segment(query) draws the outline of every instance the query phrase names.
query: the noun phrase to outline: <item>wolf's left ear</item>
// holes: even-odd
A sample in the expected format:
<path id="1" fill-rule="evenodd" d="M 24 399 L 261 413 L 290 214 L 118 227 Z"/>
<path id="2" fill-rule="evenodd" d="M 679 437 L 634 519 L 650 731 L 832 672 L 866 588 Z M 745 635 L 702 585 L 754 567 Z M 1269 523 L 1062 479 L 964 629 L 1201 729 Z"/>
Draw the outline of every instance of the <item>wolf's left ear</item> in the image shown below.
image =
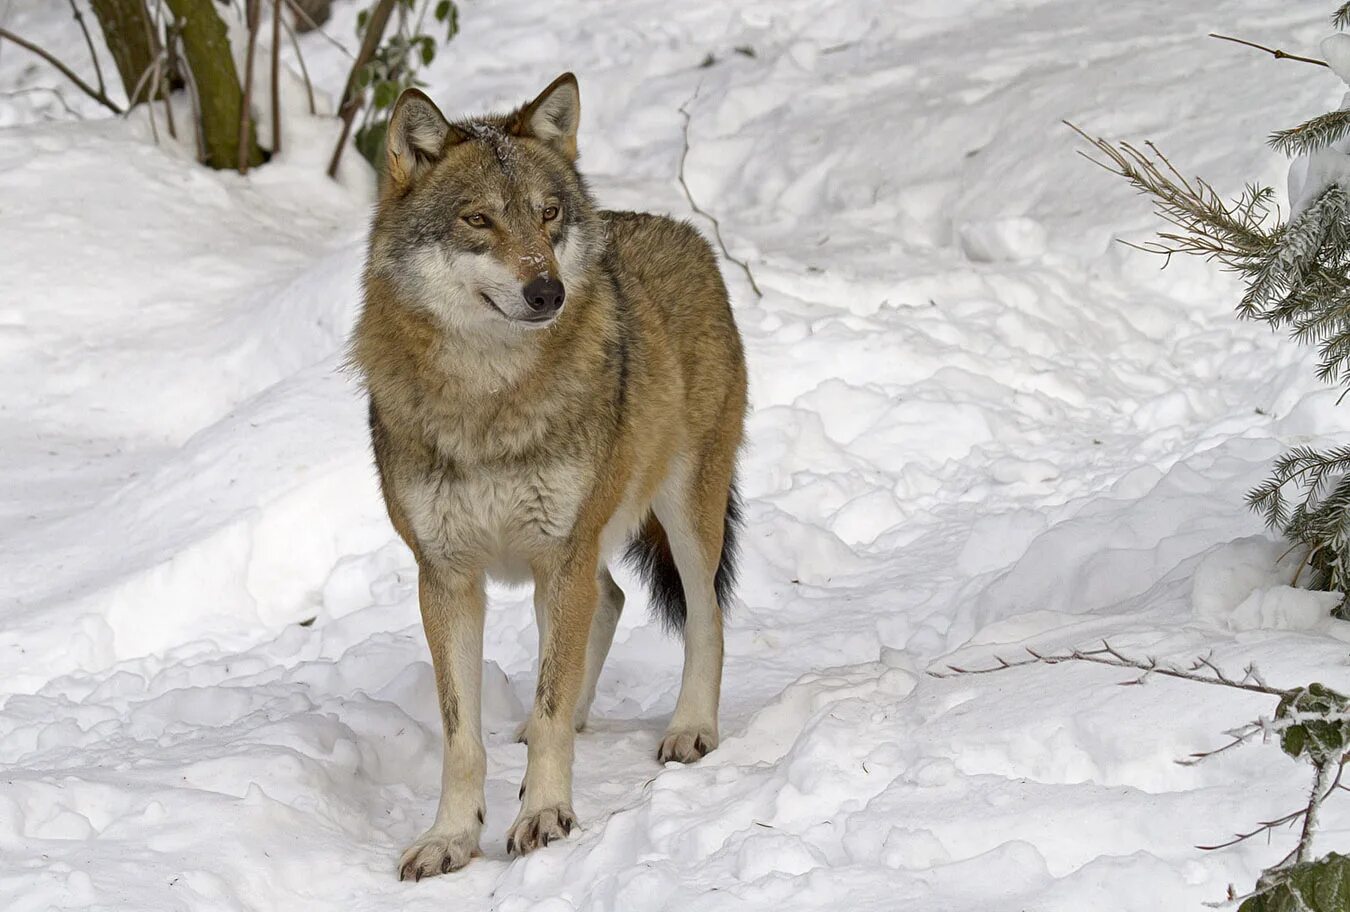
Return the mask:
<path id="1" fill-rule="evenodd" d="M 577 156 L 577 142 L 576 138 L 580 115 L 579 91 L 576 77 L 569 72 L 558 77 L 536 98 L 522 109 L 517 116 L 514 130 L 518 135 L 532 136 L 554 146 L 570 160 L 575 160 Z"/>
<path id="2" fill-rule="evenodd" d="M 388 175 L 395 186 L 403 187 L 411 183 L 417 176 L 444 156 L 447 148 L 453 141 L 451 135 L 455 130 L 430 98 L 418 89 L 409 88 L 402 93 L 395 105 L 387 128 L 386 145 Z"/>

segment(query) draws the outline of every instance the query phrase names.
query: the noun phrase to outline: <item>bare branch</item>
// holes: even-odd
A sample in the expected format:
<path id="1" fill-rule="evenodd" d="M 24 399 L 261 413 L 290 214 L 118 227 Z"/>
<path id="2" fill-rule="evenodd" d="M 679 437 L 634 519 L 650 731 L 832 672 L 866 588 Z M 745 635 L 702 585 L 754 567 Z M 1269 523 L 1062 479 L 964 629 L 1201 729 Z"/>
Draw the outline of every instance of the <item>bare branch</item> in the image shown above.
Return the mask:
<path id="1" fill-rule="evenodd" d="M 270 93 L 272 136 L 272 151 L 274 155 L 281 151 L 280 89 L 279 84 L 281 35 L 280 30 L 282 15 L 279 0 L 274 0 L 271 36 L 270 81 Z"/>
<path id="2" fill-rule="evenodd" d="M 1343 756 L 1337 768 L 1336 776 L 1328 788 L 1330 778 L 1330 763 L 1320 763 L 1316 765 L 1314 783 L 1304 817 L 1299 841 L 1294 854 L 1294 863 L 1301 863 L 1310 860 L 1311 845 L 1320 809 L 1323 802 L 1338 786 L 1348 757 Z"/>
<path id="3" fill-rule="evenodd" d="M 364 93 L 358 86 L 358 78 L 362 70 L 374 55 L 379 46 L 394 8 L 394 0 L 379 0 L 367 21 L 366 32 L 357 55 L 354 60 L 344 89 L 338 115 L 343 120 L 343 127 L 329 164 L 328 177 L 336 179 L 338 167 L 349 137 L 353 121 L 362 104 Z"/>
<path id="4" fill-rule="evenodd" d="M 690 134 L 691 116 L 687 108 L 698 96 L 697 90 L 690 99 L 680 106 L 679 111 L 683 118 L 683 145 L 678 167 L 678 179 L 691 209 L 709 221 L 713 228 L 716 239 L 725 258 L 738 266 L 745 274 L 757 298 L 764 298 L 758 285 L 747 262 L 732 255 L 723 238 L 719 220 L 713 215 L 698 204 L 694 198 L 685 177 L 685 168 L 690 149 Z"/>
<path id="5" fill-rule="evenodd" d="M 1241 746 L 1259 735 L 1263 735 L 1270 731 L 1271 726 L 1268 720 L 1260 719 L 1236 729 L 1225 732 L 1232 740 L 1228 743 L 1218 748 L 1212 750 L 1192 753 L 1186 758 L 1175 761 L 1178 765 L 1189 766 L 1196 765 L 1210 758 Z"/>
<path id="6" fill-rule="evenodd" d="M 4 92 L 0 92 L 0 97 L 10 98 L 40 92 L 48 93 L 54 96 L 68 114 L 77 119 L 81 120 L 85 119 L 77 110 L 71 107 L 60 90 L 54 87 L 40 86 L 31 87 Z"/>
<path id="7" fill-rule="evenodd" d="M 237 169 L 241 175 L 247 174 L 249 167 L 249 150 L 252 144 L 251 130 L 252 124 L 251 109 L 254 69 L 261 0 L 245 0 L 245 13 L 248 32 L 245 60 L 245 69 L 242 90 L 242 100 L 240 115 Z"/>
<path id="8" fill-rule="evenodd" d="M 1224 35 L 1209 33 L 1209 37 L 1235 43 L 1263 51 L 1270 54 L 1277 59 L 1287 59 L 1316 65 L 1324 67 L 1330 67 L 1327 62 L 1317 59 L 1291 54 L 1279 49 L 1274 49 L 1246 40 Z"/>
<path id="9" fill-rule="evenodd" d="M 132 91 L 128 103 L 128 108 L 124 115 L 129 118 L 134 108 L 141 102 L 143 94 L 150 98 L 149 92 L 152 85 L 157 87 L 161 83 L 159 72 L 161 65 L 165 58 L 165 51 L 161 50 L 150 62 L 142 73 Z"/>
<path id="10" fill-rule="evenodd" d="M 164 0 L 156 0 L 155 25 L 157 31 L 163 31 L 166 39 L 159 55 L 161 62 L 157 64 L 158 82 L 158 95 L 163 104 L 166 121 L 170 136 L 176 140 L 177 134 L 171 99 L 171 87 L 174 62 L 172 50 L 171 29 L 165 24 Z"/>
<path id="11" fill-rule="evenodd" d="M 201 106 L 197 81 L 189 66 L 184 66 L 182 70 L 192 110 L 192 120 L 198 163 L 206 163 L 208 157 L 206 150 L 205 128 L 202 121 Z M 176 25 L 172 30 L 175 40 L 179 38 L 180 28 Z"/>
<path id="12" fill-rule="evenodd" d="M 92 38 L 85 22 L 84 17 L 75 0 L 68 0 L 72 13 L 85 39 L 95 71 L 99 92 L 106 94 L 106 87 L 99 59 Z"/>
<path id="13" fill-rule="evenodd" d="M 59 71 L 87 95 L 117 115 L 123 110 L 115 104 L 104 92 L 89 85 L 68 67 L 52 54 L 39 46 L 24 39 L 4 28 L 0 28 L 0 39 L 5 39 L 41 57 Z"/>
<path id="14" fill-rule="evenodd" d="M 1270 821 L 1261 822 L 1257 828 L 1245 833 L 1237 834 L 1230 840 L 1212 845 L 1197 845 L 1196 848 L 1206 851 L 1213 851 L 1234 846 L 1253 837 L 1291 823 L 1307 816 L 1307 808 L 1302 808 Z"/>
<path id="15" fill-rule="evenodd" d="M 283 17 L 283 26 L 292 45 L 306 88 L 310 114 L 314 115 L 317 113 L 313 86 L 296 33 L 290 22 Z M 282 0 L 273 0 L 278 3 Z"/>
<path id="16" fill-rule="evenodd" d="M 1152 657 L 1144 660 L 1127 658 L 1105 642 L 1101 648 L 1089 650 L 1075 649 L 1065 654 L 1046 654 L 1027 648 L 1030 659 L 1011 661 L 995 655 L 996 666 L 986 668 L 971 669 L 948 665 L 949 672 L 929 671 L 928 675 L 939 678 L 990 673 L 1037 664 L 1051 665 L 1074 661 L 1141 670 L 1145 675 L 1154 674 L 1211 684 L 1275 696 L 1283 696 L 1288 692 L 1270 686 L 1256 679 L 1239 681 L 1221 672 L 1206 658 L 1197 659 L 1194 665 L 1188 669 L 1162 664 Z M 1212 670 L 1208 675 L 1199 673 L 1204 667 Z"/>
<path id="17" fill-rule="evenodd" d="M 295 0 L 284 0 L 296 15 L 298 19 L 303 19 L 310 29 L 319 34 L 348 58 L 353 59 L 353 53 L 344 45 L 325 31 L 301 5 Z M 288 23 L 287 28 L 291 29 Z"/>

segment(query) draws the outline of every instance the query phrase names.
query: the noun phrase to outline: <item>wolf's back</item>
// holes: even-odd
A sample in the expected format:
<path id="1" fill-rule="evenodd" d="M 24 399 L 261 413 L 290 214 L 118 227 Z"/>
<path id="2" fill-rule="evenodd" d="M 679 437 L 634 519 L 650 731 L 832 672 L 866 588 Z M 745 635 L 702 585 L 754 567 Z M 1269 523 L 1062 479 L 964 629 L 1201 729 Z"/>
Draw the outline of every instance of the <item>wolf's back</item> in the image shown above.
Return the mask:
<path id="1" fill-rule="evenodd" d="M 645 297 L 662 311 L 665 328 L 679 364 L 689 409 L 693 412 L 714 415 L 719 429 L 735 427 L 737 439 L 743 418 L 745 375 L 743 349 L 715 252 L 706 239 L 690 224 L 663 216 L 629 212 L 601 212 L 609 233 L 612 257 L 608 265 L 622 281 L 637 280 Z M 649 516 L 626 551 L 626 558 L 648 584 L 653 611 L 673 632 L 683 629 L 686 613 L 685 592 L 664 530 L 654 516 Z M 734 478 L 728 491 L 722 523 L 722 549 L 713 584 L 719 605 L 725 612 L 734 584 L 742 506 Z"/>

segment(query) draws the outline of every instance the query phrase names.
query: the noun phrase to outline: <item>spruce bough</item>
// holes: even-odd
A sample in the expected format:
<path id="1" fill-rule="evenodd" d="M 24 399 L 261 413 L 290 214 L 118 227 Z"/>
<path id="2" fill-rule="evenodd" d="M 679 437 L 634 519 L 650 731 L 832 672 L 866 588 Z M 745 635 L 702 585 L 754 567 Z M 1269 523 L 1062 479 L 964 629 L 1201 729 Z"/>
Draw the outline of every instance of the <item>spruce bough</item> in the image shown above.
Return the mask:
<path id="1" fill-rule="evenodd" d="M 1092 144 L 1098 157 L 1088 156 L 1153 199 L 1156 213 L 1170 225 L 1153 240 L 1134 247 L 1162 255 L 1189 254 L 1212 260 L 1241 277 L 1247 288 L 1236 307 L 1239 317 L 1261 321 L 1318 350 L 1318 378 L 1350 390 L 1350 93 L 1341 108 L 1270 136 L 1270 145 L 1279 152 L 1299 156 L 1291 167 L 1291 215 L 1282 221 L 1272 188 L 1252 184 L 1234 199 L 1222 198 L 1206 180 L 1184 177 L 1155 146 L 1106 141 L 1077 131 Z M 1350 446 L 1321 450 L 1306 446 L 1293 449 L 1276 460 L 1271 478 L 1248 493 L 1248 503 L 1273 528 L 1306 551 L 1307 586 L 1343 594 L 1335 616 L 1350 619 Z M 1332 70 L 1350 84 L 1350 35 L 1335 35 L 1322 44 Z M 1338 8 L 1332 22 L 1339 28 L 1350 24 L 1350 3 Z"/>

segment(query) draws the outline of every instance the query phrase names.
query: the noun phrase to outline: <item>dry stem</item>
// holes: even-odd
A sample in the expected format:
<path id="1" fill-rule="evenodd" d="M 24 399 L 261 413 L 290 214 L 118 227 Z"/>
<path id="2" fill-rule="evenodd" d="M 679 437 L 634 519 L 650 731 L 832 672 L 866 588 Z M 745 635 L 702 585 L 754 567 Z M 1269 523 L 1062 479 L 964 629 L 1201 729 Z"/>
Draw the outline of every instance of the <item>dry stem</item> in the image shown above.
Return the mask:
<path id="1" fill-rule="evenodd" d="M 680 106 L 679 111 L 683 118 L 683 145 L 678 167 L 678 179 L 691 209 L 709 221 L 713 228 L 716 239 L 725 258 L 738 266 L 744 272 L 755 295 L 762 299 L 763 295 L 747 262 L 732 255 L 723 238 L 719 220 L 711 213 L 700 206 L 694 198 L 685 177 L 685 166 L 690 150 L 690 141 L 689 132 L 692 118 L 687 108 L 698 96 L 697 90 L 690 99 Z"/>
<path id="2" fill-rule="evenodd" d="M 67 66 L 47 50 L 22 38 L 6 29 L 0 27 L 0 39 L 5 39 L 41 57 L 60 72 L 87 95 L 117 115 L 122 113 L 122 109 L 108 97 L 104 91 L 92 87 Z"/>

